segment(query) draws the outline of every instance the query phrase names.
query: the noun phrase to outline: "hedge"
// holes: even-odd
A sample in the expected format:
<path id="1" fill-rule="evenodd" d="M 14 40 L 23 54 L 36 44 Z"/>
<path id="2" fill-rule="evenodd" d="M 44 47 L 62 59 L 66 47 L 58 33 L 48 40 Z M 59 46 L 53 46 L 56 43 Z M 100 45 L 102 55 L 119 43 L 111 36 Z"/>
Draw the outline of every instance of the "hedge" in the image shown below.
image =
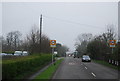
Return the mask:
<path id="1" fill-rule="evenodd" d="M 34 69 L 40 67 L 44 67 L 42 66 L 50 62 L 51 60 L 51 54 L 45 54 L 43 55 L 36 55 L 28 56 L 21 58 L 14 59 L 8 60 L 3 60 L 2 67 L 2 79 L 14 79 L 19 76 L 23 75 L 25 73 L 32 71 L 34 71 Z"/>

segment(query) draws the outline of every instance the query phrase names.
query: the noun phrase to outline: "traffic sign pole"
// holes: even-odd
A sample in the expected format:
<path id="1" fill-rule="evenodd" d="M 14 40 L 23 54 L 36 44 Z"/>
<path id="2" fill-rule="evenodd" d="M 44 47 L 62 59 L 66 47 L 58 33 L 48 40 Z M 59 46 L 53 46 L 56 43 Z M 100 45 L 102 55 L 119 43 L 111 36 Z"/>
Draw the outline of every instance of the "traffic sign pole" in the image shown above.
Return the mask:
<path id="1" fill-rule="evenodd" d="M 113 47 L 112 49 L 112 55 L 113 53 Z"/>
<path id="2" fill-rule="evenodd" d="M 54 49 L 56 46 L 56 40 L 50 40 L 50 47 L 52 47 L 52 63 L 53 65 L 54 56 L 53 58 L 54 53 Z"/>
<path id="3" fill-rule="evenodd" d="M 113 55 L 113 50 L 116 44 L 116 40 L 109 40 L 109 43 L 110 47 L 112 50 L 111 51 Z"/>
<path id="4" fill-rule="evenodd" d="M 54 48 L 52 48 L 52 63 L 53 65 L 53 61 L 54 57 L 53 59 L 54 52 Z"/>

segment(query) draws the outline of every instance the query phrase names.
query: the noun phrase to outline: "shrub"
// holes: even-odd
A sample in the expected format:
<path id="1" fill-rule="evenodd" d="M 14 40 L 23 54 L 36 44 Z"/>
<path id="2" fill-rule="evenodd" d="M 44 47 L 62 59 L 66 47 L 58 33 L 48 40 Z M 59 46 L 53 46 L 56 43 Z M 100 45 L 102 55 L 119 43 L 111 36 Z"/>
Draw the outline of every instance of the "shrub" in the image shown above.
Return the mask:
<path id="1" fill-rule="evenodd" d="M 51 60 L 51 54 L 43 54 L 45 55 L 41 54 L 43 55 L 33 55 L 20 58 L 8 60 L 3 60 L 2 67 L 2 78 L 5 79 L 13 79 L 24 74 L 25 73 L 29 72 L 30 71 L 34 71 L 35 68 L 42 67 L 46 64 L 50 62 Z"/>

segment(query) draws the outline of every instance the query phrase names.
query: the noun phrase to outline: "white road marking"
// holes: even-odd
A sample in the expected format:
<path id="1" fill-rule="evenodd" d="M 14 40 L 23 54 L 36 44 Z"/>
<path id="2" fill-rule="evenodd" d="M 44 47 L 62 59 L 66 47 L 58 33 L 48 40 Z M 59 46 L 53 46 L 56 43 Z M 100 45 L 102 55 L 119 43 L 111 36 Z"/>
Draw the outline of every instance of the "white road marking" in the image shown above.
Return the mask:
<path id="1" fill-rule="evenodd" d="M 75 65 L 75 63 L 71 63 L 73 62 L 69 63 L 69 65 Z"/>
<path id="2" fill-rule="evenodd" d="M 90 73 L 95 77 L 97 76 L 93 73 Z"/>
<path id="3" fill-rule="evenodd" d="M 87 69 L 87 67 L 84 68 Z"/>

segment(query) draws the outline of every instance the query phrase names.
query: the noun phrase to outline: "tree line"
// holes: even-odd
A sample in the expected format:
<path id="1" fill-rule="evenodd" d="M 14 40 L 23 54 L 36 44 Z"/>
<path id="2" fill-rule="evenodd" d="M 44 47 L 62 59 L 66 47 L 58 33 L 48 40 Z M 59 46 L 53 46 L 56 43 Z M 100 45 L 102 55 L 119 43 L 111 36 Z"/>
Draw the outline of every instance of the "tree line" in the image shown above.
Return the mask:
<path id="1" fill-rule="evenodd" d="M 69 51 L 69 48 L 66 46 L 59 43 L 57 43 L 56 46 L 57 47 L 53 50 L 57 51 L 57 56 L 64 57 L 66 56 L 66 52 Z"/>
<path id="2" fill-rule="evenodd" d="M 114 30 L 114 25 L 108 25 L 107 27 L 107 31 L 99 35 L 95 36 L 94 36 L 90 33 L 85 33 L 81 34 L 77 37 L 77 41 L 75 45 L 76 45 L 76 52 L 77 50 L 80 55 L 81 53 L 81 57 L 84 53 L 85 54 L 91 55 L 89 56 L 93 59 L 99 60 L 103 60 L 108 61 L 110 59 L 118 60 L 118 57 L 120 53 L 118 55 L 118 51 L 120 48 L 118 40 L 116 43 L 116 46 L 114 48 L 110 48 L 109 41 L 110 40 L 117 40 L 117 36 L 116 32 Z"/>
<path id="3" fill-rule="evenodd" d="M 37 26 L 35 25 L 34 25 L 31 30 L 25 37 L 25 38 L 22 37 L 22 33 L 19 31 L 12 31 L 6 34 L 6 36 L 0 36 L 0 44 L 2 47 L 2 52 L 7 53 L 14 53 L 14 51 L 27 51 L 31 54 L 46 53 L 52 53 L 52 48 L 50 46 L 50 38 L 44 34 L 41 35 L 41 45 L 40 42 L 40 32 Z M 58 52 L 58 56 L 64 56 L 65 52 L 69 49 L 67 47 L 59 43 L 57 43 L 55 50 L 56 51 Z M 40 48 L 40 44 L 41 46 L 41 51 Z"/>
<path id="4" fill-rule="evenodd" d="M 40 47 L 39 49 L 40 45 L 40 34 L 39 29 L 38 29 L 35 27 L 33 27 L 29 34 L 28 33 L 24 39 L 22 39 L 22 33 L 19 31 L 12 31 L 8 33 L 7 33 L 6 37 L 1 36 L 0 38 L 0 42 L 2 46 L 2 52 L 13 53 L 15 53 L 13 52 L 17 50 L 21 51 L 25 51 L 23 50 L 29 51 L 30 54 L 40 53 Z M 50 41 L 49 37 L 48 37 L 44 34 L 42 34 L 41 38 L 42 42 L 41 47 L 41 53 L 51 53 L 51 49 L 49 45 L 49 39 Z"/>

